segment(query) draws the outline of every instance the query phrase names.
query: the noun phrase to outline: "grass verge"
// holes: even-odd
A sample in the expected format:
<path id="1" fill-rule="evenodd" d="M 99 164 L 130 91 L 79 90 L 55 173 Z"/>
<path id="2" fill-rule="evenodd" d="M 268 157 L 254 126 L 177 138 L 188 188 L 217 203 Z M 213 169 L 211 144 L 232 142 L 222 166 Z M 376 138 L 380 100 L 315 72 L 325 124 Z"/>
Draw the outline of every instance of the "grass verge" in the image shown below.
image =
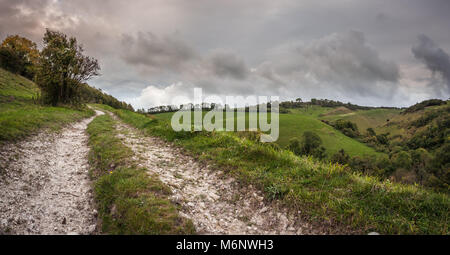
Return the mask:
<path id="1" fill-rule="evenodd" d="M 161 120 L 155 121 L 143 115 L 128 111 L 109 109 L 114 112 L 126 122 L 145 131 L 148 135 L 156 135 L 183 147 L 199 159 L 213 162 L 215 166 L 232 175 L 243 183 L 253 184 L 265 193 L 266 199 L 278 199 L 295 212 L 299 210 L 312 221 L 325 221 L 338 226 L 346 226 L 361 233 L 376 231 L 383 234 L 449 234 L 449 222 L 450 200 L 447 194 L 434 192 L 419 186 L 399 184 L 347 171 L 345 167 L 335 164 L 328 164 L 317 162 L 310 158 L 298 157 L 287 151 L 278 149 L 266 144 L 262 144 L 242 136 L 233 133 L 219 132 L 173 132 L 168 121 Z"/>
<path id="2" fill-rule="evenodd" d="M 61 107 L 52 107 L 35 104 L 33 98 L 37 98 L 39 88 L 31 81 L 21 76 L 10 73 L 0 68 L 0 142 L 17 140 L 32 134 L 43 128 L 49 129 L 53 131 L 58 130 L 67 124 L 94 115 L 94 112 L 86 107 L 78 109 Z"/>
<path id="3" fill-rule="evenodd" d="M 34 133 L 42 129 L 48 129 L 52 131 L 57 131 L 69 123 L 71 123 L 91 116 L 95 113 L 87 108 L 77 110 L 75 109 L 60 107 L 50 107 L 31 104 L 27 105 L 23 104 L 11 103 L 9 104 L 0 104 L 0 130 L 2 131 L 0 134 L 0 141 L 12 141 L 21 139 Z"/>
<path id="4" fill-rule="evenodd" d="M 171 193 L 170 189 L 159 180 L 157 176 L 149 176 L 145 168 L 138 168 L 129 160 L 134 153 L 116 137 L 115 122 L 108 114 L 96 118 L 89 125 L 87 131 L 90 137 L 89 142 L 91 149 L 89 159 L 92 167 L 91 174 L 95 184 L 95 196 L 98 204 L 99 216 L 102 221 L 102 232 L 109 234 L 194 234 L 195 230 L 192 222 L 179 216 L 176 207 L 169 201 L 168 197 Z"/>

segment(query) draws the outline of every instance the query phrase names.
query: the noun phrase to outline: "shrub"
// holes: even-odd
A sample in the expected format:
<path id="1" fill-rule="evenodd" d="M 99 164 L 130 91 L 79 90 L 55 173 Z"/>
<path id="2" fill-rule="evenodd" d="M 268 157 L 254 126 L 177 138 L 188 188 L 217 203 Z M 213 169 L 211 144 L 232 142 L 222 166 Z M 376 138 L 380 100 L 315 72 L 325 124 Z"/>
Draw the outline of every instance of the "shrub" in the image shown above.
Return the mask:
<path id="1" fill-rule="evenodd" d="M 412 164 L 412 160 L 410 155 L 408 152 L 404 151 L 400 151 L 392 156 L 392 160 L 396 168 L 411 169 Z"/>
<path id="2" fill-rule="evenodd" d="M 287 149 L 291 151 L 295 154 L 298 155 L 302 155 L 302 147 L 300 142 L 298 138 L 292 138 L 289 143 L 287 147 Z"/>
<path id="3" fill-rule="evenodd" d="M 315 133 L 311 131 L 305 131 L 303 135 L 303 141 L 302 150 L 302 154 L 308 155 L 312 155 L 317 148 L 322 144 L 322 141 L 320 137 Z"/>
<path id="4" fill-rule="evenodd" d="M 368 136 L 376 136 L 376 133 L 373 128 L 367 128 L 367 131 L 366 129 Z"/>
<path id="5" fill-rule="evenodd" d="M 350 121 L 347 121 L 340 119 L 336 121 L 333 126 L 338 130 L 339 130 L 344 134 L 347 136 L 354 138 L 359 137 L 360 135 L 358 128 L 356 124 Z"/>
<path id="6" fill-rule="evenodd" d="M 303 155 L 308 156 L 312 156 L 318 159 L 324 159 L 326 156 L 325 152 L 326 150 L 322 145 L 321 147 L 322 142 L 321 138 L 315 133 L 311 131 L 304 131 L 302 142 L 297 138 L 291 139 L 287 147 L 287 149 L 291 151 L 295 154 L 301 156 Z"/>
<path id="7" fill-rule="evenodd" d="M 333 155 L 330 161 L 334 163 L 338 163 L 344 165 L 349 163 L 350 157 L 345 151 L 346 150 L 342 149 Z"/>

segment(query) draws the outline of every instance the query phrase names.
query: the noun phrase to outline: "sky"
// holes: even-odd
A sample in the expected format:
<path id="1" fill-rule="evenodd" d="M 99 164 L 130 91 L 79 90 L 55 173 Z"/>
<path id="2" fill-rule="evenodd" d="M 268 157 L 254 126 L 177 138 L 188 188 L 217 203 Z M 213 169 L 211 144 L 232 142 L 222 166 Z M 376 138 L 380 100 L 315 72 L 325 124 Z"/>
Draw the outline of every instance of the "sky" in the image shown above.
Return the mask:
<path id="1" fill-rule="evenodd" d="M 0 39 L 16 34 L 29 38 L 42 47 L 42 38 L 46 28 L 60 31 L 77 38 L 84 46 L 86 54 L 98 59 L 102 69 L 101 75 L 87 82 L 138 108 L 172 104 L 175 97 L 182 96 L 193 99 L 193 88 L 202 88 L 204 96 L 278 96 L 281 100 L 323 98 L 371 106 L 407 106 L 429 98 L 448 99 L 450 94 L 450 0 L 303 0 L 135 0 L 131 1 L 111 0 L 0 0 Z"/>

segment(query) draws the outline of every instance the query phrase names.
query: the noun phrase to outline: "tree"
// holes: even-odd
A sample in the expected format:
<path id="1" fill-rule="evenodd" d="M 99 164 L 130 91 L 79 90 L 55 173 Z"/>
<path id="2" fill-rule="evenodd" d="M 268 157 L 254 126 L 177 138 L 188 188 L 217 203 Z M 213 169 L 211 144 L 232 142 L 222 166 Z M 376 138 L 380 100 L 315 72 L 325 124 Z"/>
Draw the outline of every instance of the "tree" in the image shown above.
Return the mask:
<path id="1" fill-rule="evenodd" d="M 31 79 L 34 77 L 39 57 L 39 52 L 35 43 L 28 39 L 17 35 L 12 36 L 8 36 L 2 43 L 0 49 L 0 66 L 6 69 L 11 72 L 19 74 Z"/>
<path id="2" fill-rule="evenodd" d="M 0 67 L 5 69 L 13 73 L 19 74 L 23 73 L 23 67 L 24 65 L 22 60 L 13 50 L 9 48 L 1 47 L 0 50 Z"/>
<path id="3" fill-rule="evenodd" d="M 61 103 L 65 104 L 70 103 L 75 103 L 78 101 L 77 96 L 77 87 L 82 83 L 99 74 L 100 68 L 96 59 L 83 55 L 84 48 L 78 44 L 77 39 L 73 37 L 69 38 L 61 32 L 53 31 L 47 29 L 43 39 L 44 43 L 44 47 L 41 53 L 39 68 L 37 78 L 37 84 L 42 88 L 43 98 L 44 102 L 54 105 Z"/>
<path id="4" fill-rule="evenodd" d="M 400 151 L 392 156 L 392 161 L 393 161 L 396 168 L 401 168 L 406 170 L 410 170 L 412 165 L 412 161 L 411 156 L 408 152 L 404 151 Z"/>

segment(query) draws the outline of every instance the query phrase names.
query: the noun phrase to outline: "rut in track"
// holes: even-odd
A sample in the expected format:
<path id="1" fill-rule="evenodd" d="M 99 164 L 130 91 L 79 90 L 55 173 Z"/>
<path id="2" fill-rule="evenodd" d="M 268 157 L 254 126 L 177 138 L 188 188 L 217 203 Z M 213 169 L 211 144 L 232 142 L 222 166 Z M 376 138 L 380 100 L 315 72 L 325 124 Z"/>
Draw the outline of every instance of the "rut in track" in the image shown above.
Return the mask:
<path id="1" fill-rule="evenodd" d="M 190 156 L 183 154 L 182 150 L 155 137 L 144 136 L 140 131 L 124 123 L 115 116 L 111 114 L 119 123 L 116 127 L 119 132 L 119 136 L 135 153 L 134 159 L 143 167 L 148 168 L 151 174 L 157 174 L 162 181 L 171 188 L 173 194 L 170 199 L 179 205 L 181 215 L 192 220 L 199 234 L 321 234 L 319 230 L 315 229 L 309 224 L 293 216 L 289 216 L 285 210 L 281 209 L 275 204 L 265 201 L 261 193 L 251 186 L 243 188 L 233 179 L 225 175 L 220 171 L 210 169 L 210 167 L 199 164 Z"/>
<path id="2" fill-rule="evenodd" d="M 67 234 L 71 233 L 90 234 L 96 230 L 96 212 L 94 208 L 92 189 L 88 174 L 89 167 L 87 158 L 89 150 L 87 143 L 88 137 L 85 131 L 88 125 L 95 117 L 91 117 L 68 126 L 58 133 L 43 132 L 24 141 L 3 146 L 0 151 L 0 234 Z M 103 112 L 96 111 L 97 116 Z"/>

